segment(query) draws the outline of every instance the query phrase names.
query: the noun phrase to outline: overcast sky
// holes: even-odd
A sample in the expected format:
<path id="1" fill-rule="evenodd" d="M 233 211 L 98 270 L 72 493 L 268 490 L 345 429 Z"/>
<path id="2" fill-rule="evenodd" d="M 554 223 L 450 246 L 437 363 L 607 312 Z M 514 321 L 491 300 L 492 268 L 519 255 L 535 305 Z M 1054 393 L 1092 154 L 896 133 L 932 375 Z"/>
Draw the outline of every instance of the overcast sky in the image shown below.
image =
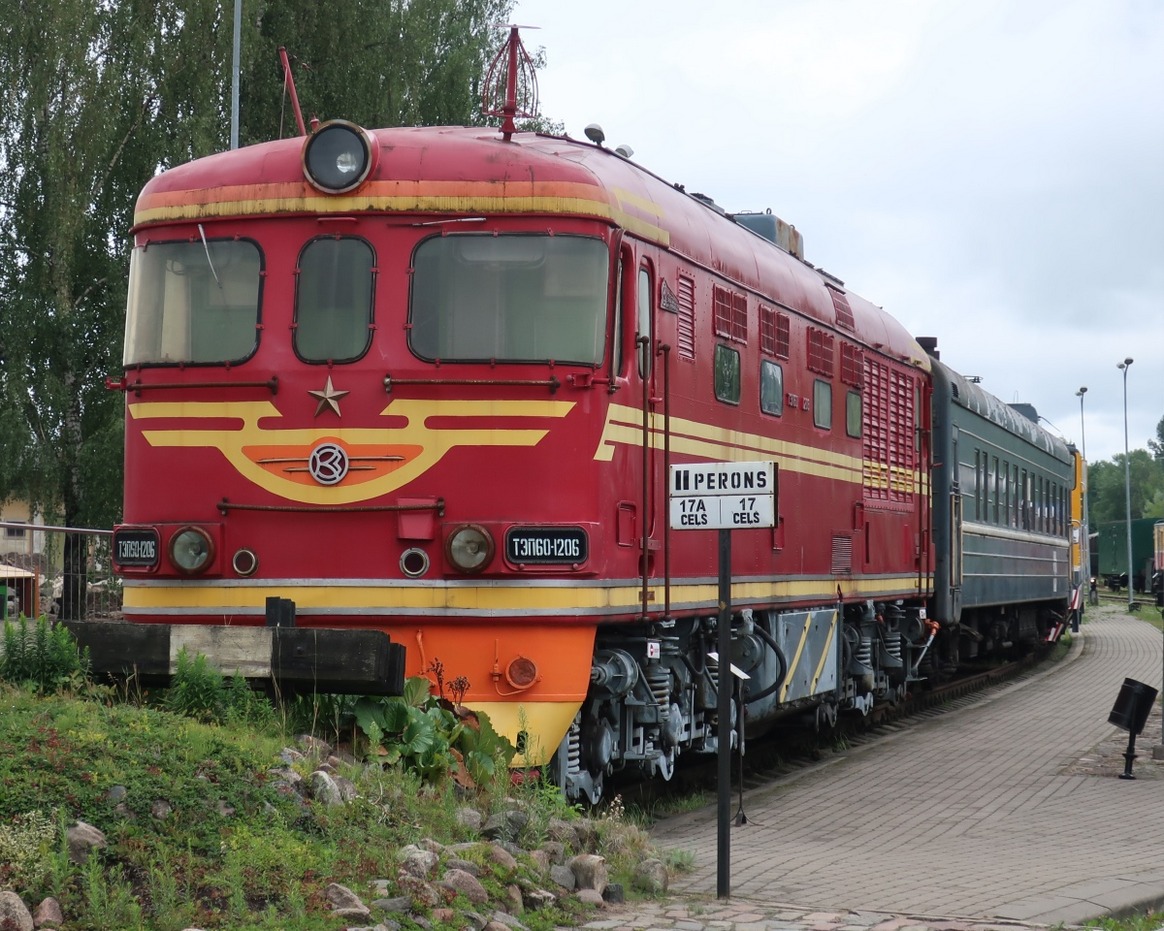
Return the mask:
<path id="1" fill-rule="evenodd" d="M 1122 359 L 1135 359 L 1127 374 L 1128 445 L 1145 449 L 1164 413 L 1164 3 L 1159 0 L 650 0 L 517 0 L 514 16 L 528 49 L 544 48 L 548 64 L 539 76 L 541 111 L 579 139 L 591 121 L 603 125 L 608 145 L 629 144 L 635 161 L 670 181 L 709 195 L 729 211 L 769 209 L 801 230 L 807 260 L 844 280 L 848 288 L 882 306 L 917 336 L 937 336 L 941 359 L 1003 400 L 1029 402 L 1066 440 L 1084 445 L 1092 463 L 1124 450 Z M 1087 386 L 1081 422 L 1079 386 Z"/>

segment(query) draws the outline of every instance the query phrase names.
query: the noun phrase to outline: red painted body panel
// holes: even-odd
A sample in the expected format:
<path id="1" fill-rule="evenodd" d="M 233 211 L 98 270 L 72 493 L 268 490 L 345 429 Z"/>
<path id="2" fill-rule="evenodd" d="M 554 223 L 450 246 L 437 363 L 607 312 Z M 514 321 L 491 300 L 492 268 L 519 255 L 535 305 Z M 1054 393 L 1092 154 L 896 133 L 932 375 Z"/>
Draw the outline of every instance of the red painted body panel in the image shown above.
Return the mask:
<path id="1" fill-rule="evenodd" d="M 590 675 L 588 652 L 601 625 L 672 615 L 715 615 L 716 536 L 711 532 L 667 531 L 666 462 L 775 459 L 779 469 L 779 527 L 733 532 L 733 605 L 763 608 L 926 597 L 933 561 L 928 549 L 927 359 L 914 340 L 882 310 L 851 293 L 852 326 L 841 326 L 824 278 L 806 264 L 610 151 L 567 139 L 519 134 L 509 143 L 483 129 L 394 129 L 373 132 L 379 149 L 372 176 L 355 192 L 335 196 L 320 193 L 304 177 L 298 139 L 244 148 L 171 169 L 149 182 L 137 204 L 135 245 L 238 236 L 258 243 L 264 259 L 257 351 L 240 365 L 132 366 L 127 371 L 125 525 L 160 527 L 164 552 L 169 533 L 186 523 L 206 527 L 216 547 L 208 572 L 187 578 L 164 557 L 156 568 L 126 568 L 126 616 L 139 622 L 261 623 L 264 596 L 277 593 L 298 604 L 299 624 L 382 627 L 408 648 L 408 674 L 422 674 L 434 657 L 472 683 L 468 701 L 581 702 Z M 614 260 L 625 257 L 624 306 L 634 303 L 634 272 L 651 272 L 657 365 L 645 386 L 635 370 L 633 314 L 609 320 L 602 365 L 440 363 L 420 359 L 408 348 L 409 301 L 414 250 L 422 240 L 456 230 L 433 221 L 474 218 L 474 231 L 575 233 L 605 240 Z M 895 501 L 872 497 L 863 437 L 848 437 L 844 409 L 845 386 L 834 376 L 833 428 L 814 427 L 806 332 L 811 325 L 860 352 L 914 397 L 922 441 L 900 480 L 907 489 Z M 376 254 L 374 334 L 368 354 L 350 364 L 304 364 L 291 349 L 298 257 L 305 241 L 323 235 L 362 236 Z M 715 400 L 712 288 L 725 287 L 747 297 L 749 332 L 731 345 L 741 354 L 743 391 L 738 405 Z M 581 564 L 543 567 L 508 564 L 499 551 L 512 525 L 584 527 L 590 554 Z M 778 307 L 790 320 L 783 412 L 778 418 L 760 412 L 758 306 Z M 277 463 L 307 458 L 313 448 L 334 441 L 369 469 L 328 488 Z M 451 528 L 469 523 L 489 529 L 499 550 L 477 575 L 455 571 L 444 551 Z M 683 321 L 672 309 L 657 307 L 683 277 L 694 285 L 694 358 L 680 358 Z M 517 655 L 534 659 L 541 678 L 528 690 L 509 689 L 497 671 Z M 430 568 L 412 579 L 401 568 L 406 550 L 423 551 Z M 258 571 L 244 577 L 230 567 L 243 547 L 258 555 Z M 614 371 L 612 345 L 620 341 L 627 365 Z M 319 399 L 331 385 L 340 413 Z"/>

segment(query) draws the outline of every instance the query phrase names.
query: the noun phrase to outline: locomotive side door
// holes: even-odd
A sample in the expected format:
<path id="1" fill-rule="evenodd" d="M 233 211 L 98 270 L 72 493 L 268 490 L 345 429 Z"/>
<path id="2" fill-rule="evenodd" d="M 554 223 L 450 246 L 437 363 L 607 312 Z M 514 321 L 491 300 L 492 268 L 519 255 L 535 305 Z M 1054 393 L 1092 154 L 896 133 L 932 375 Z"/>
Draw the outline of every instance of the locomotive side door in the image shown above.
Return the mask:
<path id="1" fill-rule="evenodd" d="M 657 525 L 660 513 L 665 513 L 660 507 L 659 496 L 666 487 L 659 474 L 660 462 L 658 417 L 656 411 L 658 400 L 655 389 L 656 378 L 655 351 L 655 266 L 647 257 L 640 256 L 634 275 L 635 287 L 635 364 L 639 380 L 639 396 L 642 418 L 642 477 L 641 490 L 642 514 L 641 569 L 643 577 L 643 615 L 648 615 L 647 593 L 650 577 L 655 574 L 653 554 L 660 546 Z"/>

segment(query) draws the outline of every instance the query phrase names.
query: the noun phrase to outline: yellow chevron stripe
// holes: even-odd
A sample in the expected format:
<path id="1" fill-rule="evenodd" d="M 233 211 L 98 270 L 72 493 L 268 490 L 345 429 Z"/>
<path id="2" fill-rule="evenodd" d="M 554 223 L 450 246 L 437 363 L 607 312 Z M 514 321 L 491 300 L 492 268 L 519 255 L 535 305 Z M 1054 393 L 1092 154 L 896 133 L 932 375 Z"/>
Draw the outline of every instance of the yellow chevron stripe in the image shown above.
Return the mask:
<path id="1" fill-rule="evenodd" d="M 927 487 L 927 476 L 919 471 L 896 467 L 887 470 L 884 465 L 834 451 L 778 439 L 764 435 L 726 429 L 712 424 L 672 417 L 670 447 L 672 452 L 717 461 L 740 461 L 777 458 L 782 470 L 872 487 L 891 487 L 897 491 L 919 494 Z M 642 409 L 613 403 L 608 409 L 603 431 L 594 455 L 594 461 L 612 461 L 615 449 L 619 445 L 642 448 Z M 648 419 L 648 442 L 653 449 L 663 449 L 665 438 L 662 414 L 650 413 Z M 867 476 L 877 475 L 874 480 L 866 481 Z"/>

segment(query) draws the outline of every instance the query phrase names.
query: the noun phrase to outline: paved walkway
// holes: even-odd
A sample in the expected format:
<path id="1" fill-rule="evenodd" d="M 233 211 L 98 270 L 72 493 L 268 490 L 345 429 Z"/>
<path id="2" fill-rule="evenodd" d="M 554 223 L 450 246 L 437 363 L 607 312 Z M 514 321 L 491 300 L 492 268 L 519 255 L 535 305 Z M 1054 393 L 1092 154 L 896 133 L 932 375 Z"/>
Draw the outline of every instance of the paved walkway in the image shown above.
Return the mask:
<path id="1" fill-rule="evenodd" d="M 1151 759 L 1162 738 L 1159 702 L 1137 742 L 1134 781 L 1087 773 L 1094 749 L 1127 736 L 1106 721 L 1126 676 L 1159 688 L 1164 647 L 1160 630 L 1117 608 L 1092 609 L 1066 660 L 901 731 L 887 728 L 885 735 L 834 755 L 821 764 L 744 794 L 745 823 L 731 828 L 731 896 L 717 900 L 717 811 L 715 806 L 660 822 L 650 833 L 659 846 L 691 852 L 695 868 L 672 883 L 672 900 L 605 913 L 588 928 L 733 929 L 737 931 L 832 931 L 1007 928 L 1026 925 L 1078 924 L 1099 917 L 1164 907 L 1164 763 Z"/>

